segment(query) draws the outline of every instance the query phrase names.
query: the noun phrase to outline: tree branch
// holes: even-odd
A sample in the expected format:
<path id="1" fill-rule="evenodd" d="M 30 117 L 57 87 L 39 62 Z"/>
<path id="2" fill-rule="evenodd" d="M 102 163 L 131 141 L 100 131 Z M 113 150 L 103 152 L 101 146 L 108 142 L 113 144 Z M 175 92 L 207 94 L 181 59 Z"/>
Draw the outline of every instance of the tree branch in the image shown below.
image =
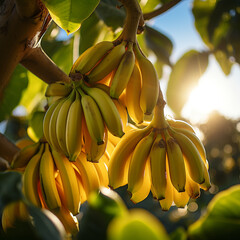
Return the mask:
<path id="1" fill-rule="evenodd" d="M 58 81 L 69 82 L 71 81 L 70 77 L 67 76 L 43 51 L 41 47 L 36 47 L 38 48 L 33 48 L 31 52 L 28 53 L 21 62 L 22 65 L 33 73 L 45 82 L 49 84 L 50 83 L 56 82 Z"/>
<path id="2" fill-rule="evenodd" d="M 9 140 L 2 134 L 0 132 L 0 157 L 6 160 L 10 163 L 11 163 L 11 160 L 12 162 L 14 156 L 20 149 L 14 144 Z"/>
<path id="3" fill-rule="evenodd" d="M 167 3 L 155 10 L 151 12 L 143 14 L 144 21 L 145 20 L 149 20 L 155 17 L 160 15 L 176 5 L 177 4 L 183 0 L 173 0 Z"/>

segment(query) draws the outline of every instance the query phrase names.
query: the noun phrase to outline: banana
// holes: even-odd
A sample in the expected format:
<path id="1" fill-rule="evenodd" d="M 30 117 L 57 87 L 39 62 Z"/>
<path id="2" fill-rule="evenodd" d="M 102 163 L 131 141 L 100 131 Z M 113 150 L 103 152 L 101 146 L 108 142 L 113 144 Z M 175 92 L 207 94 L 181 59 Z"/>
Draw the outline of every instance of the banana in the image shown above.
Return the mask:
<path id="1" fill-rule="evenodd" d="M 152 146 L 150 153 L 150 157 L 151 175 L 152 185 L 154 198 L 155 196 L 158 200 L 165 199 L 166 185 L 166 144 L 161 135 L 162 134 L 158 134 Z"/>
<path id="2" fill-rule="evenodd" d="M 114 150 L 116 145 L 115 145 L 108 139 L 106 150 L 106 151 L 109 155 L 110 158 Z"/>
<path id="3" fill-rule="evenodd" d="M 84 144 L 84 150 L 86 154 L 87 160 L 91 162 L 99 162 L 99 160 L 103 155 L 105 152 L 107 144 L 107 140 L 108 134 L 107 129 L 105 126 L 104 136 L 103 141 L 104 139 L 104 143 L 100 145 L 98 145 L 96 141 L 93 139 L 91 137 L 88 131 L 85 119 L 83 118 L 82 124 L 83 126 Z"/>
<path id="4" fill-rule="evenodd" d="M 135 45 L 134 49 L 139 67 L 141 72 L 142 80 L 142 85 L 140 97 L 140 105 L 142 110 L 145 115 L 151 115 L 155 106 L 156 105 L 159 93 L 159 83 L 156 71 L 152 63 L 144 56 L 142 54 L 138 46 Z"/>
<path id="5" fill-rule="evenodd" d="M 25 167 L 34 155 L 38 152 L 40 145 L 40 143 L 38 142 L 33 144 L 25 147 L 16 153 L 11 164 L 11 168 L 15 169 L 17 168 L 21 168 Z"/>
<path id="6" fill-rule="evenodd" d="M 34 141 L 30 140 L 32 139 L 27 138 L 24 138 L 17 140 L 15 143 L 16 146 L 21 149 L 25 148 L 27 146 L 34 144 Z"/>
<path id="7" fill-rule="evenodd" d="M 151 189 L 151 177 L 150 164 L 150 160 L 148 159 L 146 163 L 146 165 L 144 175 L 143 182 L 141 186 L 137 191 L 138 192 L 133 192 L 131 197 L 131 201 L 134 203 L 138 203 L 144 200 L 148 196 Z"/>
<path id="8" fill-rule="evenodd" d="M 97 190 L 99 189 L 100 183 L 100 182 L 96 168 L 95 168 L 93 163 L 87 161 L 86 156 L 82 151 L 76 160 L 77 161 L 72 163 L 77 167 L 75 168 L 77 168 L 82 180 L 83 186 L 85 190 L 87 197 L 89 197 L 89 195 L 92 191 Z"/>
<path id="9" fill-rule="evenodd" d="M 77 180 L 79 191 L 80 196 L 81 200 L 81 203 L 83 203 L 87 200 L 87 196 L 85 190 L 83 186 L 83 184 L 80 173 L 79 174 L 78 170 L 75 169 L 75 173 L 77 178 Z M 73 163 L 73 167 L 75 166 Z"/>
<path id="10" fill-rule="evenodd" d="M 191 140 L 198 150 L 201 157 L 204 162 L 205 164 L 206 162 L 206 152 L 204 147 L 201 141 L 200 140 L 193 132 L 182 128 L 183 129 L 173 127 L 174 130 L 178 132 L 183 134 Z"/>
<path id="11" fill-rule="evenodd" d="M 54 213 L 59 219 L 62 223 L 64 227 L 66 232 L 72 234 L 74 237 L 79 231 L 79 227 L 77 218 L 71 214 L 71 212 L 69 210 L 62 206 L 58 212 L 54 212 Z"/>
<path id="12" fill-rule="evenodd" d="M 127 110 L 131 118 L 135 123 L 140 124 L 143 122 L 143 112 L 140 106 L 140 102 L 141 86 L 142 85 L 141 81 L 141 74 L 139 69 L 137 65 L 135 63 L 133 71 L 126 88 L 126 94 L 125 98 Z"/>
<path id="13" fill-rule="evenodd" d="M 67 97 L 61 107 L 57 116 L 56 124 L 55 129 L 56 127 L 56 134 L 59 146 L 66 156 L 68 156 L 68 152 L 66 144 L 66 128 L 69 110 L 71 105 L 75 99 L 75 90 L 72 90 L 71 94 Z M 81 122 L 80 123 L 81 125 Z"/>
<path id="14" fill-rule="evenodd" d="M 60 151 L 61 150 L 61 146 L 59 144 L 57 136 L 56 126 L 59 112 L 64 103 L 66 99 L 67 98 L 62 98 L 59 103 L 55 108 L 50 119 L 49 124 L 49 130 L 48 128 L 49 134 L 49 140 L 46 138 L 50 145 L 55 149 Z"/>
<path id="15" fill-rule="evenodd" d="M 108 175 L 106 165 L 105 165 L 103 160 L 102 159 L 97 163 L 93 163 L 95 168 L 96 168 L 99 178 L 100 183 L 100 187 L 108 187 L 109 182 L 108 177 Z"/>
<path id="16" fill-rule="evenodd" d="M 50 141 L 49 130 L 50 120 L 54 111 L 58 105 L 62 100 L 64 98 L 61 98 L 59 99 L 50 105 L 46 113 L 45 114 L 43 121 L 43 130 L 44 136 L 49 143 Z"/>
<path id="17" fill-rule="evenodd" d="M 42 156 L 40 163 L 40 169 L 39 169 L 41 188 L 41 192 L 43 196 L 44 201 L 49 209 L 52 210 L 56 210 L 57 212 L 61 206 L 61 202 L 58 191 L 57 190 L 55 179 L 54 165 L 54 161 L 49 149 L 49 146 L 46 142 L 45 146 L 45 150 Z"/>
<path id="18" fill-rule="evenodd" d="M 115 99 L 118 99 L 126 87 L 133 71 L 134 66 L 135 62 L 135 55 L 133 51 L 133 47 L 132 43 L 129 42 L 127 51 L 124 54 L 122 58 L 114 76 L 111 83 L 110 92 L 110 96 Z"/>
<path id="19" fill-rule="evenodd" d="M 190 197 L 189 196 L 187 193 L 188 192 L 178 192 L 174 187 L 173 190 L 173 200 L 175 204 L 178 208 L 184 208 L 187 204 L 189 200 Z"/>
<path id="20" fill-rule="evenodd" d="M 197 149 L 190 139 L 183 134 L 181 133 L 179 133 L 173 130 L 171 130 L 170 133 L 176 140 L 180 147 L 184 156 L 186 161 L 186 165 L 189 172 L 190 177 L 196 182 L 200 184 L 204 182 L 205 181 L 204 176 L 204 163 Z"/>
<path id="21" fill-rule="evenodd" d="M 122 121 L 123 129 L 124 132 L 125 130 L 125 129 L 128 123 L 128 117 L 127 110 L 123 103 L 120 99 L 116 100 L 117 99 L 113 99 L 113 101 L 119 113 L 120 117 Z"/>
<path id="22" fill-rule="evenodd" d="M 103 41 L 89 48 L 83 53 L 82 53 L 72 66 L 71 73 L 79 72 L 83 74 L 85 74 L 89 72 L 108 52 L 110 50 L 114 47 L 113 43 L 109 41 Z"/>
<path id="23" fill-rule="evenodd" d="M 78 193 L 78 187 L 76 175 L 71 163 L 64 155 L 58 152 L 53 149 L 52 152 L 53 158 L 61 177 L 62 182 L 65 196 L 66 200 L 67 207 L 73 215 L 75 215 L 79 213 L 80 203 L 80 195 L 76 193 Z"/>
<path id="24" fill-rule="evenodd" d="M 181 120 L 167 119 L 167 121 L 171 127 L 174 127 L 180 129 L 185 129 L 195 134 L 195 131 L 191 125 L 186 122 Z"/>
<path id="25" fill-rule="evenodd" d="M 91 84 L 98 81 L 102 79 L 106 76 L 118 66 L 125 52 L 125 48 L 126 42 L 123 41 L 122 43 L 114 47 L 103 59 L 89 74 L 88 76 L 87 74 L 88 82 Z"/>
<path id="26" fill-rule="evenodd" d="M 187 169 L 186 170 L 186 186 L 185 186 L 187 194 L 192 198 L 194 199 L 199 197 L 200 195 L 200 188 L 199 184 L 193 181 L 190 176 Z"/>
<path id="27" fill-rule="evenodd" d="M 126 184 L 127 182 L 124 181 L 125 177 L 127 173 L 125 170 L 125 168 L 127 161 L 134 149 L 137 144 L 144 136 L 150 132 L 151 128 L 147 127 L 148 128 L 140 129 L 133 129 L 133 130 L 126 133 L 121 139 L 115 148 L 112 154 L 110 159 L 108 168 L 109 180 L 109 184 L 111 188 L 117 188 Z"/>
<path id="28" fill-rule="evenodd" d="M 208 171 L 207 164 L 205 164 L 204 167 L 204 179 L 205 179 L 204 183 L 199 186 L 206 191 L 210 189 L 211 186 L 210 179 Z"/>
<path id="29" fill-rule="evenodd" d="M 172 205 L 173 201 L 173 192 L 174 188 L 171 182 L 170 176 L 169 169 L 168 161 L 166 161 L 166 174 L 167 182 L 166 186 L 165 199 L 160 200 L 159 202 L 163 211 L 168 211 Z"/>
<path id="30" fill-rule="evenodd" d="M 44 149 L 44 143 L 42 143 L 40 147 L 40 149 L 36 155 L 32 158 L 31 159 L 27 165 L 23 174 L 23 191 L 26 198 L 26 199 L 34 205 L 38 207 L 42 207 L 42 205 L 38 195 L 38 190 L 39 172 L 39 168 L 40 162 Z"/>
<path id="31" fill-rule="evenodd" d="M 81 86 L 86 93 L 93 98 L 96 103 L 97 103 L 98 107 L 99 108 L 103 118 L 108 129 L 114 136 L 122 137 L 124 133 L 122 127 L 122 123 L 121 118 L 117 109 L 115 105 L 112 100 L 106 92 L 98 88 L 90 88 L 83 84 Z"/>
<path id="32" fill-rule="evenodd" d="M 58 82 L 56 83 L 52 83 L 48 85 L 45 92 L 45 96 L 48 97 L 52 97 L 59 96 L 63 97 L 67 95 L 71 92 L 72 89 L 70 85 L 65 84 L 65 83 Z"/>
<path id="33" fill-rule="evenodd" d="M 78 92 L 76 90 L 76 98 L 74 102 L 71 105 L 68 112 L 66 123 L 66 145 L 67 151 L 69 158 L 70 161 L 75 161 L 77 157 L 80 153 L 82 148 L 82 134 L 83 136 L 82 129 L 82 125 L 83 113 L 80 96 Z"/>
<path id="34" fill-rule="evenodd" d="M 138 191 L 138 190 L 141 186 L 143 182 L 144 175 L 144 171 L 146 166 L 146 164 L 153 142 L 155 138 L 155 131 L 152 131 L 150 134 L 141 139 L 134 150 L 133 155 L 130 161 L 129 169 L 128 174 L 128 191 L 132 193 Z"/>
<path id="35" fill-rule="evenodd" d="M 167 131 L 165 131 L 165 137 L 167 149 L 167 153 L 169 168 L 170 176 L 172 184 L 174 187 L 178 192 L 183 192 L 185 191 L 186 177 L 185 165 L 183 155 L 180 147 L 178 143 L 175 139 L 171 137 Z"/>
<path id="36" fill-rule="evenodd" d="M 79 87 L 78 90 L 81 96 L 81 102 L 88 130 L 91 137 L 94 140 L 100 145 L 104 143 L 103 139 L 104 135 L 104 125 L 102 116 L 98 107 L 96 103 L 92 97 L 87 95 L 86 95 Z"/>

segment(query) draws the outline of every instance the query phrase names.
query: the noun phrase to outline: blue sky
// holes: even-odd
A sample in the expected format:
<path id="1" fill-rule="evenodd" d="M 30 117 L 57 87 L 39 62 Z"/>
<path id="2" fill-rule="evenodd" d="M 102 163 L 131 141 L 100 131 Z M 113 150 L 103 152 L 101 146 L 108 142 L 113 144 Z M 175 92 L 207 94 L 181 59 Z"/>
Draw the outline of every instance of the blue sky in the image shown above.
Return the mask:
<path id="1" fill-rule="evenodd" d="M 212 110 L 216 110 L 227 117 L 236 119 L 240 117 L 240 108 L 238 105 L 240 102 L 240 69 L 239 65 L 233 66 L 230 76 L 225 77 L 214 57 L 210 57 L 209 65 L 207 70 L 200 80 L 198 85 L 191 95 L 188 102 L 184 108 L 182 113 L 184 117 L 189 118 L 194 123 L 206 121 L 207 117 Z M 150 21 L 149 24 L 152 25 L 159 30 L 164 33 L 172 40 L 174 47 L 171 59 L 174 63 L 184 53 L 190 49 L 203 50 L 206 48 L 194 26 L 194 18 L 191 10 L 192 6 L 192 0 L 184 0 L 165 13 Z M 166 76 L 161 82 L 163 90 L 165 89 L 167 81 L 167 73 Z M 168 73 L 170 68 L 165 71 Z"/>

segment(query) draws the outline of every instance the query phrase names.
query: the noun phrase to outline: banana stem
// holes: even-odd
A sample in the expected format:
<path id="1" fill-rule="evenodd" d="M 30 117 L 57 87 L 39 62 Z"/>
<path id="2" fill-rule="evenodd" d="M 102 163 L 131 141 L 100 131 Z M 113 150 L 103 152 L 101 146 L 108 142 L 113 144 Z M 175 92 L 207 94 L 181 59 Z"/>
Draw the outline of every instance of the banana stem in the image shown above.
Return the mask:
<path id="1" fill-rule="evenodd" d="M 126 10 L 127 14 L 125 22 L 123 31 L 121 35 L 121 38 L 126 41 L 136 43 L 136 36 L 139 24 L 140 25 L 144 25 L 144 23 L 142 11 L 139 4 L 137 0 L 119 0 L 124 6 Z"/>

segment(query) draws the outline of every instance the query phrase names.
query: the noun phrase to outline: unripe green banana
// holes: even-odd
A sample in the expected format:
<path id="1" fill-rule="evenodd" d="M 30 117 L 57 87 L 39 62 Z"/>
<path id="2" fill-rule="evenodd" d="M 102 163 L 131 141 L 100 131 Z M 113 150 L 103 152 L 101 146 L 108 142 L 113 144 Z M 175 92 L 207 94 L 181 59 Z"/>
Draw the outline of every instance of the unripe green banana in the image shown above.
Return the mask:
<path id="1" fill-rule="evenodd" d="M 52 83 L 48 85 L 46 90 L 45 92 L 45 96 L 48 97 L 62 96 L 63 97 L 67 95 L 71 92 L 72 89 L 70 85 L 65 84 L 65 83 L 58 82 L 56 83 Z"/>

